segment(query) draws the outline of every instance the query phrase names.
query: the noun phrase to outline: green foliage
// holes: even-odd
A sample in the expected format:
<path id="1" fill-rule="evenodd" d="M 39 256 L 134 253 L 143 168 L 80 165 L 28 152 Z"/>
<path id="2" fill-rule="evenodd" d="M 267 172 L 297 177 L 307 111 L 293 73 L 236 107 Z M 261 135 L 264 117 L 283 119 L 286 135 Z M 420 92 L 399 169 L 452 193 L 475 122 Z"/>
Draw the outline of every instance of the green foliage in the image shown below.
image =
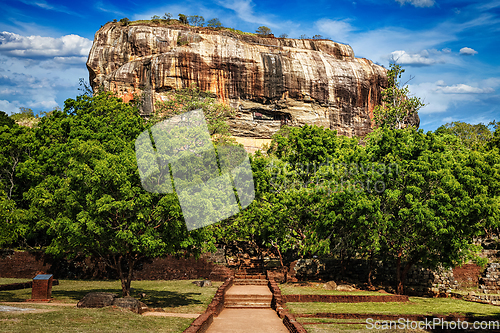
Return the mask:
<path id="1" fill-rule="evenodd" d="M 182 14 L 178 14 L 179 20 L 181 24 L 185 24 L 187 25 L 188 23 L 188 19 L 186 15 Z"/>
<path id="2" fill-rule="evenodd" d="M 165 13 L 163 17 L 161 18 L 164 20 L 170 21 L 172 17 L 172 14 L 170 13 Z"/>
<path id="3" fill-rule="evenodd" d="M 500 150 L 500 127 L 497 127 L 490 142 L 489 141 L 488 148 L 492 149 L 495 148 L 496 148 Z M 496 124 L 498 124 L 497 122 Z"/>
<path id="4" fill-rule="evenodd" d="M 156 24 L 159 24 L 160 22 L 160 17 L 157 15 L 155 15 L 151 17 L 151 21 Z"/>
<path id="5" fill-rule="evenodd" d="M 0 247 L 10 245 L 17 241 L 20 236 L 25 236 L 27 233 L 26 219 L 27 215 L 26 209 L 28 205 L 22 195 L 29 189 L 30 183 L 29 179 L 22 172 L 25 164 L 30 158 L 32 154 L 33 130 L 27 127 L 14 124 L 10 127 L 6 126 L 0 127 Z"/>
<path id="6" fill-rule="evenodd" d="M 261 26 L 256 30 L 256 34 L 262 37 L 266 37 L 272 34 L 272 33 L 271 29 L 265 26 Z"/>
<path id="7" fill-rule="evenodd" d="M 463 145 L 471 149 L 480 149 L 485 147 L 493 138 L 493 134 L 490 130 L 487 125 L 481 123 L 473 125 L 464 122 L 456 121 L 457 122 L 448 123 L 439 127 L 435 132 L 436 134 L 441 135 L 451 135 L 458 138 Z"/>
<path id="8" fill-rule="evenodd" d="M 229 134 L 229 127 L 226 121 L 228 117 L 234 116 L 234 110 L 228 106 L 217 102 L 215 97 L 212 93 L 201 91 L 196 85 L 168 93 L 165 101 L 158 101 L 155 106 L 157 119 L 153 120 L 156 121 L 193 110 L 202 109 L 208 124 L 209 134 L 219 140 L 226 139 Z"/>
<path id="9" fill-rule="evenodd" d="M 378 161 L 386 165 L 396 164 L 398 168 L 397 172 L 378 175 L 385 185 L 385 191 L 380 194 L 371 194 L 369 199 L 377 201 L 382 213 L 377 221 L 380 238 L 385 253 L 396 261 L 397 269 L 398 292 L 402 292 L 404 280 L 407 272 L 416 263 L 433 269 L 439 265 L 451 267 L 471 259 L 478 249 L 472 242 L 473 238 L 482 234 L 485 230 L 498 224 L 498 192 L 499 154 L 492 151 L 486 155 L 452 146 L 446 137 L 440 137 L 432 133 L 425 134 L 412 128 L 402 130 L 392 130 L 376 131 L 371 137 L 366 148 L 371 160 Z"/>
<path id="10" fill-rule="evenodd" d="M 188 16 L 188 21 L 191 26 L 199 27 L 203 27 L 205 21 L 203 17 L 203 16 L 194 15 L 192 16 Z"/>
<path id="11" fill-rule="evenodd" d="M 183 35 L 179 35 L 177 38 L 177 45 L 180 46 L 184 46 L 189 44 L 189 41 L 188 36 L 184 35 L 183 37 Z"/>
<path id="12" fill-rule="evenodd" d="M 224 30 L 230 31 L 240 35 L 255 35 L 254 33 L 246 32 L 232 28 L 224 28 Z"/>
<path id="13" fill-rule="evenodd" d="M 31 119 L 35 118 L 35 115 L 33 110 L 29 108 L 24 107 L 20 107 L 20 112 L 15 114 L 11 115 L 11 119 L 12 119 L 17 122 L 18 121 L 28 120 Z"/>
<path id="14" fill-rule="evenodd" d="M 46 252 L 56 255 L 61 255 L 82 253 L 102 257 L 109 266 L 117 271 L 122 282 L 123 295 L 129 294 L 132 275 L 136 265 L 145 257 L 153 257 L 182 250 L 199 252 L 204 239 L 204 231 L 187 232 L 178 201 L 175 194 L 162 195 L 147 192 L 142 187 L 137 167 L 134 141 L 147 128 L 136 108 L 107 93 L 100 93 L 93 97 L 81 96 L 66 101 L 64 112 L 55 112 L 51 117 L 43 118 L 36 132 L 37 140 L 37 157 L 31 162 L 30 169 L 39 183 L 28 192 L 32 210 L 39 217 L 38 227 L 46 228 L 52 240 Z"/>
<path id="15" fill-rule="evenodd" d="M 385 127 L 377 130 L 369 136 L 365 148 L 357 140 L 338 136 L 330 130 L 313 126 L 305 126 L 299 129 L 285 127 L 274 137 L 266 156 L 258 153 L 251 159 L 257 199 L 226 228 L 227 240 L 240 236 L 278 249 L 281 253 L 293 249 L 303 254 L 332 255 L 342 258 L 372 258 L 393 262 L 396 267 L 397 291 L 402 293 L 407 272 L 415 264 L 433 269 L 441 265 L 451 267 L 465 262 L 474 257 L 479 249 L 472 241 L 487 231 L 499 227 L 500 157 L 497 150 L 481 152 L 464 148 L 452 137 L 420 132 L 412 128 L 396 130 Z"/>
<path id="16" fill-rule="evenodd" d="M 0 128 L 4 126 L 11 127 L 15 124 L 15 123 L 14 119 L 10 118 L 5 112 L 1 111 L 0 112 Z"/>
<path id="17" fill-rule="evenodd" d="M 211 18 L 207 23 L 207 27 L 220 28 L 222 27 L 222 24 L 218 18 Z"/>
<path id="18" fill-rule="evenodd" d="M 284 33 L 280 35 L 279 38 L 287 38 L 288 36 L 288 34 Z"/>
<path id="19" fill-rule="evenodd" d="M 130 20 L 129 19 L 125 17 L 125 18 L 120 19 L 120 24 L 121 22 L 123 26 L 128 26 L 130 24 Z"/>
<path id="20" fill-rule="evenodd" d="M 382 106 L 376 106 L 374 110 L 374 120 L 376 125 L 380 127 L 387 127 L 395 129 L 400 129 L 407 126 L 410 126 L 411 120 L 418 114 L 418 110 L 424 106 L 424 103 L 418 97 L 410 96 L 410 92 L 407 83 L 402 84 L 399 80 L 405 71 L 400 65 L 392 63 L 388 72 L 387 71 L 388 81 L 388 87 L 382 91 Z"/>

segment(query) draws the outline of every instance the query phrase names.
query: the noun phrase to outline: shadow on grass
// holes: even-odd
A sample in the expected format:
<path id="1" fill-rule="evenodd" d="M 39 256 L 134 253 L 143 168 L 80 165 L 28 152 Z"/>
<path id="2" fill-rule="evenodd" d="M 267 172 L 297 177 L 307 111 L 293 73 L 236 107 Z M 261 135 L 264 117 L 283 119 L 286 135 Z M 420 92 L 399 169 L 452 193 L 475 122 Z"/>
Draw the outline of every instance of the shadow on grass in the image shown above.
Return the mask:
<path id="1" fill-rule="evenodd" d="M 134 296 L 140 293 L 145 293 L 148 297 L 140 301 L 144 302 L 148 307 L 174 308 L 173 307 L 193 305 L 200 305 L 204 304 L 204 302 L 196 298 L 200 298 L 201 293 L 189 292 L 184 293 L 180 293 L 172 291 L 163 291 L 151 290 L 136 288 L 132 294 Z"/>
<path id="2" fill-rule="evenodd" d="M 131 296 L 139 299 L 139 294 L 144 292 L 147 296 L 147 298 L 140 300 L 149 307 L 161 307 L 163 308 L 203 304 L 203 302 L 198 299 L 201 293 L 195 293 L 191 292 L 181 293 L 173 291 L 161 291 L 149 289 L 134 288 L 131 292 Z M 76 290 L 68 291 L 60 290 L 52 292 L 52 297 L 57 298 L 63 298 L 70 299 L 77 302 L 83 298 L 88 292 L 109 292 L 114 293 L 121 297 L 122 294 L 121 289 L 116 289 L 107 288 L 103 289 L 97 289 L 77 291 Z"/>
<path id="3" fill-rule="evenodd" d="M 0 291 L 0 301 L 3 302 L 23 302 L 27 299 L 31 299 L 31 293 L 32 289 L 30 288 L 25 288 L 27 289 L 8 291 Z"/>

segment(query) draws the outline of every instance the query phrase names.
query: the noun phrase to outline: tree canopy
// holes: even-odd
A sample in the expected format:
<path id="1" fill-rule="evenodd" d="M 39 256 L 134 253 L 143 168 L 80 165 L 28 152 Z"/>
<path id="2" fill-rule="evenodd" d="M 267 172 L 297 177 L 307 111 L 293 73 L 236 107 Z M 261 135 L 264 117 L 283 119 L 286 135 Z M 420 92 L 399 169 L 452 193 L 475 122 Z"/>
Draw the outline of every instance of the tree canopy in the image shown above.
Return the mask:
<path id="1" fill-rule="evenodd" d="M 388 81 L 388 87 L 382 91 L 382 105 L 375 106 L 374 115 L 374 119 L 377 126 L 393 128 L 394 129 L 400 129 L 411 125 L 413 119 L 415 119 L 418 114 L 418 110 L 424 106 L 424 104 L 421 99 L 415 96 L 411 96 L 407 82 L 403 84 L 400 80 L 405 71 L 401 66 L 391 62 L 390 68 L 387 73 Z"/>
<path id="2" fill-rule="evenodd" d="M 52 238 L 47 248 L 48 253 L 61 256 L 80 253 L 91 254 L 104 260 L 108 266 L 116 270 L 122 282 L 123 296 L 129 295 L 133 271 L 143 259 L 181 251 L 200 252 L 204 246 L 210 246 L 210 241 L 206 239 L 204 230 L 187 231 L 176 195 L 151 193 L 143 189 L 138 172 L 134 143 L 139 134 L 147 128 L 145 123 L 134 106 L 123 102 L 109 93 L 100 93 L 93 97 L 81 96 L 66 101 L 64 110 L 42 119 L 35 133 L 39 141 L 36 156 L 30 163 L 34 176 L 40 182 L 28 192 L 32 208 L 41 218 L 38 223 Z"/>

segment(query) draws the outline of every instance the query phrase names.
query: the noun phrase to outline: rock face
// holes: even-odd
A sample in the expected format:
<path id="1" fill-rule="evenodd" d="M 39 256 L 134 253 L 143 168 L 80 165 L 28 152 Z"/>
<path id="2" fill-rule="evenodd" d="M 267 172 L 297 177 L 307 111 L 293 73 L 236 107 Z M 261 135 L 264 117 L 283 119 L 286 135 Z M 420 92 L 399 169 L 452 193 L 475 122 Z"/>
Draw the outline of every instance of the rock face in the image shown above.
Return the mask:
<path id="1" fill-rule="evenodd" d="M 143 95 L 142 113 L 148 114 L 154 111 L 155 102 L 164 99 L 163 92 L 196 84 L 202 89 L 217 94 L 219 100 L 232 106 L 238 111 L 236 117 L 230 120 L 231 131 L 236 137 L 269 138 L 284 124 L 299 126 L 306 124 L 314 124 L 336 130 L 340 134 L 350 136 L 363 136 L 372 130 L 373 108 L 381 102 L 380 90 L 387 85 L 386 70 L 366 59 L 355 58 L 352 47 L 327 40 L 308 40 L 265 38 L 206 28 L 195 28 L 184 26 L 160 26 L 144 25 L 122 26 L 118 23 L 108 23 L 97 32 L 87 63 L 93 90 L 102 89 L 115 92 L 126 101 L 133 99 L 135 94 Z"/>

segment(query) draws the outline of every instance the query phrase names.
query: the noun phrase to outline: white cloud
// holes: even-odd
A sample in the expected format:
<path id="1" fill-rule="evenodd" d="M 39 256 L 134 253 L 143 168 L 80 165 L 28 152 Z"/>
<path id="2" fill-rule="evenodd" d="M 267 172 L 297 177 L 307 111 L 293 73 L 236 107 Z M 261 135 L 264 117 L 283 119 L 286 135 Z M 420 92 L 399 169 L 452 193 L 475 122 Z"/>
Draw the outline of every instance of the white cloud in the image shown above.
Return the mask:
<path id="1" fill-rule="evenodd" d="M 445 112 L 466 102 L 479 102 L 484 98 L 484 94 L 492 94 L 495 92 L 494 87 L 497 82 L 494 78 L 490 80 L 483 80 L 478 83 L 464 84 L 459 84 L 447 85 L 442 79 L 435 82 L 425 82 L 413 85 L 409 85 L 410 91 L 417 96 L 424 100 L 427 105 L 418 112 L 421 114 L 432 114 Z M 482 86 L 481 88 L 476 86 Z"/>
<path id="2" fill-rule="evenodd" d="M 467 47 L 464 47 L 460 49 L 460 54 L 465 55 L 474 55 L 478 53 L 477 51 L 471 48 Z"/>
<path id="3" fill-rule="evenodd" d="M 354 27 L 349 23 L 345 20 L 340 20 L 322 19 L 314 23 L 320 32 L 327 33 L 333 40 L 346 42 L 349 38 L 349 34 L 354 31 Z"/>
<path id="4" fill-rule="evenodd" d="M 438 86 L 436 90 L 443 93 L 448 94 L 483 94 L 492 93 L 496 90 L 490 87 L 483 88 L 473 87 L 468 85 L 462 84 L 455 84 L 457 85 L 447 86 Z"/>
<path id="5" fill-rule="evenodd" d="M 429 57 L 429 51 L 425 50 L 419 53 L 410 54 L 403 50 L 399 50 L 391 53 L 390 60 L 402 65 L 426 66 L 436 64 L 437 60 Z"/>
<path id="6" fill-rule="evenodd" d="M 37 36 L 25 36 L 5 31 L 0 33 L 0 53 L 15 57 L 39 59 L 42 58 L 65 57 L 76 57 L 74 56 L 84 57 L 88 56 L 90 49 L 92 45 L 92 41 L 86 38 L 76 35 L 68 35 L 57 38 Z"/>
<path id="7" fill-rule="evenodd" d="M 446 117 L 442 119 L 442 121 L 445 125 L 445 123 L 450 123 L 456 120 L 454 117 L 448 116 L 450 117 Z"/>
<path id="8" fill-rule="evenodd" d="M 239 18 L 246 22 L 252 23 L 261 24 L 271 27 L 277 27 L 277 25 L 266 19 L 260 15 L 259 16 L 255 15 L 253 9 L 254 5 L 252 0 L 221 0 L 217 2 L 221 6 L 232 10 L 236 13 Z"/>
<path id="9" fill-rule="evenodd" d="M 435 2 L 434 0 L 395 0 L 402 5 L 403 5 L 406 3 L 408 3 L 416 7 L 430 7 L 434 6 Z"/>
<path id="10" fill-rule="evenodd" d="M 0 100 L 0 111 L 3 111 L 7 113 L 7 114 L 11 114 L 19 112 L 20 103 L 17 101 L 9 102 L 11 101 L 5 100 Z"/>

